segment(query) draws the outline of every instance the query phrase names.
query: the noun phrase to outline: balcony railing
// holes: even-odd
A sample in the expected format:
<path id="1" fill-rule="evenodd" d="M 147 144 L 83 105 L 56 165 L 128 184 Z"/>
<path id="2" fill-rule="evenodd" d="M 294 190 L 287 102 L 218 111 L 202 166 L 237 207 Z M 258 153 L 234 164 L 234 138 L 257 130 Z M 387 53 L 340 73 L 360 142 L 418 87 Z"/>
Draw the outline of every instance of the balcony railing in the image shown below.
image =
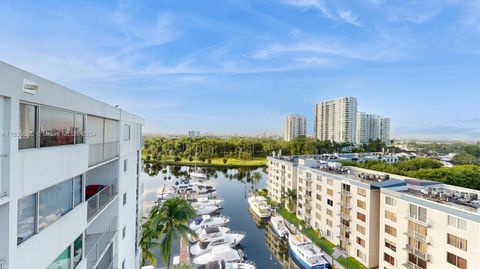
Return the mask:
<path id="1" fill-rule="evenodd" d="M 403 267 L 410 269 L 423 269 L 423 268 L 409 261 L 408 261 L 402 265 L 405 266 Z"/>
<path id="2" fill-rule="evenodd" d="M 425 261 L 429 261 L 430 259 L 430 255 L 427 253 L 411 245 L 407 244 L 405 248 L 403 249 L 407 251 L 407 253 L 412 254 L 421 259 Z"/>
<path id="3" fill-rule="evenodd" d="M 93 166 L 100 163 L 113 159 L 119 156 L 119 143 L 118 141 L 114 141 L 112 142 L 101 143 L 93 144 L 89 144 L 89 166 Z"/>
<path id="4" fill-rule="evenodd" d="M 6 259 L 0 258 L 0 269 L 6 269 Z"/>
<path id="5" fill-rule="evenodd" d="M 351 192 L 346 190 L 342 190 L 339 192 L 342 196 L 351 197 Z"/>
<path id="6" fill-rule="evenodd" d="M 413 238 L 414 239 L 421 241 L 428 244 L 429 243 L 428 238 L 426 235 L 422 234 L 417 231 L 411 229 L 407 229 L 409 230 L 404 234 L 406 235 Z"/>
<path id="7" fill-rule="evenodd" d="M 7 191 L 6 178 L 5 176 L 4 178 L 4 159 L 8 156 L 4 154 L 0 154 L 0 198 L 8 195 Z M 0 269 L 4 269 L 1 267 L 0 267 Z M 1 262 L 0 261 L 0 266 L 1 266 Z"/>
<path id="8" fill-rule="evenodd" d="M 351 216 L 348 214 L 342 212 L 338 214 L 341 218 L 347 221 L 350 221 L 351 220 Z"/>
<path id="9" fill-rule="evenodd" d="M 425 218 L 425 220 L 420 219 L 419 220 L 418 215 L 412 213 L 411 212 L 407 218 L 412 221 L 419 224 L 423 225 L 427 227 L 431 227 L 431 219 Z"/>
<path id="10" fill-rule="evenodd" d="M 86 253 L 87 265 L 87 269 L 93 268 L 102 257 L 105 252 L 114 238 L 117 232 L 117 220 L 115 217 L 114 219 L 103 233 L 93 234 L 87 234 L 85 242 Z"/>
<path id="11" fill-rule="evenodd" d="M 87 200 L 88 207 L 87 210 L 87 220 L 89 221 L 99 213 L 102 209 L 106 207 L 107 204 L 115 198 L 118 193 L 117 184 L 117 180 L 115 180 L 115 183 L 107 186 L 91 197 Z"/>

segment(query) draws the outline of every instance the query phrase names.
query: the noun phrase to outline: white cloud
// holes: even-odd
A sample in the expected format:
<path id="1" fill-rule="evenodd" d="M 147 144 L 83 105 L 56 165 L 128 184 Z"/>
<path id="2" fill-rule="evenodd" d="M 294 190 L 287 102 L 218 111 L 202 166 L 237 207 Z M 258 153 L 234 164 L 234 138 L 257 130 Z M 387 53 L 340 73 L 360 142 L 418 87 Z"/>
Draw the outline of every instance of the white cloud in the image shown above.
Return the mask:
<path id="1" fill-rule="evenodd" d="M 330 11 L 326 4 L 323 0 L 284 0 L 283 2 L 290 5 L 301 7 L 310 8 L 314 8 L 318 10 L 324 16 L 328 18 L 333 18 L 333 16 Z"/>
<path id="2" fill-rule="evenodd" d="M 358 18 L 360 17 L 356 15 L 353 15 L 351 11 L 347 10 L 341 11 L 342 10 L 337 11 L 337 12 L 339 16 L 343 21 L 352 25 L 359 26 L 361 26 L 361 24 Z"/>

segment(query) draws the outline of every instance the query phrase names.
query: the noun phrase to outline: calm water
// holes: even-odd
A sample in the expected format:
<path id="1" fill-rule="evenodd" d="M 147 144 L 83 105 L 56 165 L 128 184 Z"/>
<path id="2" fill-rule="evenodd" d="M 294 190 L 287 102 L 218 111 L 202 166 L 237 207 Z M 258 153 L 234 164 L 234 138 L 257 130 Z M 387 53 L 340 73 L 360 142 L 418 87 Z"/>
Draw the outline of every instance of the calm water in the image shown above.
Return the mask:
<path id="1" fill-rule="evenodd" d="M 262 222 L 256 218 L 249 212 L 249 208 L 247 200 L 248 193 L 252 191 L 255 185 L 256 188 L 264 188 L 266 185 L 266 175 L 263 169 L 241 169 L 217 170 L 209 167 L 207 174 L 209 178 L 207 183 L 215 186 L 217 193 L 217 197 L 224 199 L 223 207 L 221 214 L 231 217 L 230 228 L 234 231 L 243 231 L 247 233 L 246 237 L 241 244 L 247 255 L 248 259 L 256 263 L 258 268 L 265 269 L 274 269 L 278 268 L 295 269 L 299 268 L 290 260 L 288 253 L 288 243 L 275 237 L 268 224 Z M 174 167 L 166 167 L 166 171 L 160 171 L 158 175 L 154 175 L 160 169 L 146 169 L 142 176 L 142 180 L 144 183 L 144 209 L 145 211 L 156 203 L 157 194 L 165 186 L 173 185 L 177 178 L 183 175 L 187 168 Z M 253 173 L 261 173 L 261 179 L 254 183 L 253 177 Z M 171 180 L 165 180 L 164 176 L 172 176 Z M 159 261 L 161 260 L 159 252 L 156 252 Z"/>

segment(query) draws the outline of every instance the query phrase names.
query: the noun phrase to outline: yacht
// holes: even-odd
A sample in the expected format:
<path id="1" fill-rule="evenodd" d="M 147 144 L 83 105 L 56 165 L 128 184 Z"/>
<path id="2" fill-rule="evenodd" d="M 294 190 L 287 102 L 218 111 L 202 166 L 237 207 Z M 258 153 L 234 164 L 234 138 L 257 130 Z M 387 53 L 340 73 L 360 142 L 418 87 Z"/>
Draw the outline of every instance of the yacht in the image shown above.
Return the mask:
<path id="1" fill-rule="evenodd" d="M 207 239 L 217 237 L 223 234 L 230 232 L 230 228 L 226 227 L 205 227 L 207 228 L 203 228 L 196 231 L 196 237 L 194 238 L 189 235 L 189 238 L 191 243 L 195 243 L 200 240 L 203 241 L 209 240 Z"/>
<path id="2" fill-rule="evenodd" d="M 221 245 L 223 246 L 218 246 L 213 248 L 212 250 L 193 259 L 193 264 L 199 266 L 205 266 L 211 262 L 216 262 L 223 261 L 227 263 L 230 262 L 238 262 L 242 260 L 244 255 L 240 250 L 237 250 L 225 245 Z"/>
<path id="3" fill-rule="evenodd" d="M 206 215 L 215 213 L 219 210 L 219 206 L 211 205 L 195 205 L 197 206 L 193 206 L 193 207 L 197 213 L 198 216 L 202 215 Z"/>
<path id="4" fill-rule="evenodd" d="M 206 194 L 211 193 L 216 191 L 216 189 L 212 186 L 206 184 L 198 183 L 194 183 L 192 189 L 194 191 L 198 194 Z"/>
<path id="5" fill-rule="evenodd" d="M 329 264 L 323 256 L 323 252 L 317 246 L 313 244 L 311 240 L 300 234 L 293 234 L 288 237 L 289 246 L 291 254 L 296 261 L 301 264 L 304 269 L 329 269 Z"/>
<path id="6" fill-rule="evenodd" d="M 159 192 L 158 195 L 158 200 L 161 201 L 173 198 L 177 196 L 177 193 L 173 190 L 164 190 L 166 191 Z"/>
<path id="7" fill-rule="evenodd" d="M 234 247 L 238 245 L 245 237 L 245 233 L 241 232 L 229 232 L 231 231 L 225 233 L 221 232 L 219 228 L 209 228 L 205 230 L 213 230 L 213 237 L 200 237 L 198 242 L 194 245 L 190 247 L 190 252 L 192 256 L 198 256 L 206 253 L 219 246 L 225 246 Z"/>
<path id="8" fill-rule="evenodd" d="M 230 221 L 230 218 L 223 216 L 218 216 L 212 217 L 208 215 L 202 215 L 204 216 L 197 217 L 189 226 L 193 231 L 197 231 L 203 228 L 214 227 L 223 227 L 228 225 Z"/>
<path id="9" fill-rule="evenodd" d="M 196 198 L 195 201 L 192 201 L 192 205 L 193 207 L 200 206 L 220 206 L 223 202 L 223 200 L 221 199 L 215 199 L 206 197 L 202 197 L 200 198 Z"/>
<path id="10" fill-rule="evenodd" d="M 255 269 L 257 268 L 255 264 L 256 263 L 250 262 L 252 261 L 236 262 L 230 262 L 226 263 L 223 261 L 214 261 L 216 262 L 211 262 L 206 265 L 204 269 Z"/>
<path id="11" fill-rule="evenodd" d="M 190 176 L 193 178 L 194 178 L 202 180 L 206 180 L 207 179 L 207 175 L 200 169 L 195 168 L 195 170 L 190 172 Z"/>
<path id="12" fill-rule="evenodd" d="M 278 215 L 271 217 L 271 224 L 274 232 L 281 238 L 285 238 L 288 236 L 289 232 L 283 218 L 279 215 Z"/>
<path id="13" fill-rule="evenodd" d="M 252 195 L 248 198 L 248 202 L 253 212 L 261 218 L 267 218 L 271 216 L 270 210 L 271 210 L 269 206 L 265 197 L 261 196 L 258 196 Z"/>

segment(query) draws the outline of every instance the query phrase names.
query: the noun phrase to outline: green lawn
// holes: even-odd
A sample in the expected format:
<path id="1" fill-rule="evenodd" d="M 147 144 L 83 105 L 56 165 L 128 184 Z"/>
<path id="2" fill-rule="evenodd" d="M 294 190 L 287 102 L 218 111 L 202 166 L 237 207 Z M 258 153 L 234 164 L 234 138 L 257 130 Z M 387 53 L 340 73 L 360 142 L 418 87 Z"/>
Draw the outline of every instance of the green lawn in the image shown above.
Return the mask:
<path id="1" fill-rule="evenodd" d="M 326 239 L 320 236 L 316 231 L 311 228 L 306 228 L 302 227 L 302 233 L 310 239 L 325 252 L 330 255 L 334 252 L 335 245 Z M 337 259 L 337 262 L 344 266 L 347 269 L 369 269 L 352 257 L 345 258 L 341 257 Z M 277 212 L 288 221 L 293 224 L 297 227 L 301 224 L 301 220 L 296 217 L 296 214 L 288 212 L 286 209 L 282 208 Z"/>
<path id="2" fill-rule="evenodd" d="M 187 159 L 183 159 L 179 162 L 175 162 L 173 158 L 169 158 L 158 161 L 163 164 L 179 165 L 186 166 L 198 165 L 199 166 L 234 167 L 256 167 L 265 166 L 268 160 L 264 157 L 256 157 L 251 160 L 244 160 L 228 158 L 226 164 L 223 163 L 223 158 L 212 158 L 211 165 L 207 161 L 203 162 L 199 160 L 194 160 L 191 162 Z"/>

